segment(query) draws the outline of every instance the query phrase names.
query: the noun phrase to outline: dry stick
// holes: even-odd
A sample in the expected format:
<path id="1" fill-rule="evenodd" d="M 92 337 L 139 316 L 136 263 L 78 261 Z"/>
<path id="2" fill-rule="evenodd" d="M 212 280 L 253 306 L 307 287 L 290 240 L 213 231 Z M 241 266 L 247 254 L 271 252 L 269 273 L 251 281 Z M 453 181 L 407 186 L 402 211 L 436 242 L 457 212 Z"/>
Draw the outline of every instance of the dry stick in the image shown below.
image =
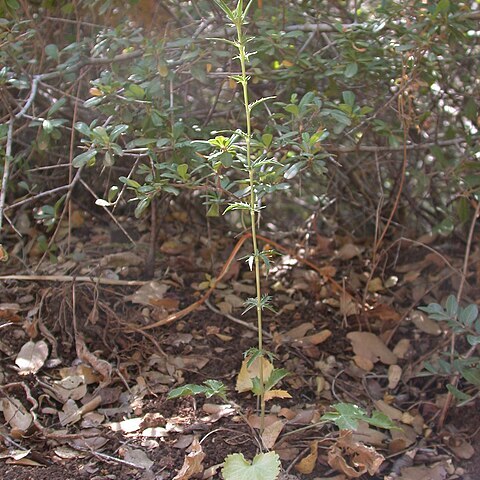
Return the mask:
<path id="1" fill-rule="evenodd" d="M 110 210 L 106 207 L 102 205 L 103 210 L 106 212 L 118 227 L 130 241 L 136 247 L 136 243 L 133 239 L 125 229 L 119 222 Z M 100 198 L 96 195 L 96 194 L 90 187 L 83 179 L 80 179 L 80 182 L 89 193 L 97 200 Z"/>
<path id="2" fill-rule="evenodd" d="M 73 176 L 73 163 L 74 153 L 75 131 L 75 125 L 77 117 L 78 111 L 78 103 L 79 105 L 78 97 L 80 90 L 80 82 L 78 82 L 77 89 L 76 98 L 74 104 L 73 114 L 71 126 L 71 130 L 69 150 L 69 169 L 68 173 L 69 183 L 71 185 L 74 174 Z M 73 205 L 71 201 L 69 201 L 67 206 L 68 210 L 68 230 L 67 249 L 67 253 L 70 254 L 71 242 L 71 222 L 73 211 Z M 77 41 L 79 41 L 78 36 L 78 24 L 77 27 Z"/>
<path id="3" fill-rule="evenodd" d="M 477 219 L 480 213 L 480 202 L 477 203 L 470 227 L 465 252 L 463 267 L 461 279 L 458 291 L 456 298 L 458 303 L 462 295 L 468 272 L 468 265 L 475 227 Z M 449 390 L 437 423 L 438 428 L 442 428 L 449 410 L 453 397 L 453 393 Z M 450 383 L 453 387 L 457 386 L 460 377 L 460 373 L 456 373 L 451 379 Z M 464 359 L 470 358 L 477 348 L 477 345 L 473 345 L 465 355 Z M 451 352 L 453 353 L 455 348 L 456 334 L 452 331 L 451 346 Z"/>
<path id="4" fill-rule="evenodd" d="M 89 283 L 118 286 L 142 286 L 150 282 L 149 281 L 131 280 L 122 280 L 99 277 L 60 275 L 1 275 L 0 279 L 5 281 L 9 280 L 14 281 L 36 281 L 59 282 L 68 282 Z"/>

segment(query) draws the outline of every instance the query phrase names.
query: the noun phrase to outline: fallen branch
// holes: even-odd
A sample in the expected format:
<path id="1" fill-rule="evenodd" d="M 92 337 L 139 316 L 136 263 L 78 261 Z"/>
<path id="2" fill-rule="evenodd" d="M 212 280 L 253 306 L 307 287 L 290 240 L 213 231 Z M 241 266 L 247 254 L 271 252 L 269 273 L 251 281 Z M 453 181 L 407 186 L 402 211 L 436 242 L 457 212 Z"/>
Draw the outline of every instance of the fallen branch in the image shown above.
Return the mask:
<path id="1" fill-rule="evenodd" d="M 124 286 L 141 286 L 149 283 L 149 281 L 131 280 L 110 279 L 101 277 L 78 276 L 62 275 L 4 275 L 0 276 L 0 280 L 32 281 L 62 282 L 94 283 L 96 284 Z"/>

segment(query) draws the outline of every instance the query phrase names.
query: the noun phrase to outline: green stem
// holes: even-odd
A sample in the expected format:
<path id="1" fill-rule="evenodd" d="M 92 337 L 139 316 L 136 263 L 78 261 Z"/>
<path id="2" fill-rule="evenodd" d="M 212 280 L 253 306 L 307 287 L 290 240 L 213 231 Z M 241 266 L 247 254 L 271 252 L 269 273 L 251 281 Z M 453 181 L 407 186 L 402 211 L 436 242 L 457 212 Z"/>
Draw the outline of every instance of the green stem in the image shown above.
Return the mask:
<path id="1" fill-rule="evenodd" d="M 246 63 L 245 40 L 242 31 L 242 24 L 239 20 L 236 25 L 237 30 L 238 46 L 242 80 L 243 96 L 246 118 L 246 150 L 247 166 L 249 174 L 250 198 L 250 206 L 251 228 L 253 249 L 255 272 L 257 307 L 258 347 L 261 353 L 263 350 L 263 329 L 261 299 L 260 263 L 258 245 L 256 233 L 256 215 L 255 211 L 257 201 L 254 186 L 254 169 L 252 168 L 251 151 L 251 118 L 249 105 L 248 82 L 246 71 Z M 265 411 L 265 402 L 263 353 L 259 358 L 260 363 L 259 368 L 259 379 L 261 387 L 260 398 L 260 415 L 261 419 L 260 434 L 262 434 L 264 429 Z"/>

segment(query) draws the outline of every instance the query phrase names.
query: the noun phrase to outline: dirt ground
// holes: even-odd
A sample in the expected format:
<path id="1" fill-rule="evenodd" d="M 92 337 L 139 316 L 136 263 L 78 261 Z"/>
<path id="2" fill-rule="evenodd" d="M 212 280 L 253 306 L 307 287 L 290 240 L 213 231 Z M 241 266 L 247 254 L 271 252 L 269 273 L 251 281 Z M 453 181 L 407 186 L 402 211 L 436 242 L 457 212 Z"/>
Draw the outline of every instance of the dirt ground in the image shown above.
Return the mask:
<path id="1" fill-rule="evenodd" d="M 258 343 L 252 311 L 242 316 L 242 302 L 254 289 L 252 274 L 242 262 L 234 262 L 206 302 L 200 302 L 188 315 L 151 330 L 140 330 L 200 301 L 213 283 L 211 275 L 222 270 L 237 241 L 228 234 L 209 239 L 191 232 L 186 219 L 181 230 L 171 230 L 158 240 L 154 281 L 143 280 L 147 241 L 133 251 L 126 243 L 112 243 L 111 232 L 101 228 L 78 230 L 70 241 L 75 247 L 74 254 L 45 265 L 34 275 L 14 258 L 2 268 L 2 301 L 0 308 L 0 372 L 1 376 L 0 477 L 11 480 L 104 479 L 187 480 L 191 478 L 219 478 L 221 465 L 228 453 L 242 452 L 250 460 L 258 451 L 258 420 L 255 397 L 235 390 L 244 352 Z M 269 434 L 270 447 L 279 453 L 286 479 L 354 478 L 328 464 L 342 434 L 335 425 L 318 421 L 337 402 L 355 403 L 370 413 L 379 409 L 400 427 L 391 431 L 362 424 L 355 440 L 383 457 L 381 467 L 371 475 L 360 472 L 357 478 L 419 480 L 453 479 L 474 480 L 480 477 L 480 420 L 478 399 L 463 407 L 450 406 L 444 425 L 437 426 L 446 395 L 445 378 L 425 374 L 423 364 L 450 343 L 449 332 L 442 326 L 432 332 L 411 320 L 417 305 L 441 300 L 459 281 L 447 266 L 414 246 L 403 246 L 395 260 L 386 259 L 382 272 L 376 272 L 371 279 L 379 287 L 367 290 L 368 309 L 357 308 L 366 289 L 367 252 L 348 239 L 312 243 L 306 248 L 301 238 L 284 240 L 282 256 L 277 259 L 263 287 L 273 294 L 277 313 L 267 313 L 264 326 L 266 347 L 275 354 L 275 364 L 291 372 L 280 385 L 292 398 L 275 398 L 267 404 L 267 425 L 282 423 L 281 431 Z M 392 362 L 377 361 L 367 364 L 347 334 L 368 331 L 394 352 L 401 375 L 396 383 L 391 379 Z M 225 382 L 232 404 L 226 407 L 219 399 L 205 397 L 166 399 L 170 389 L 188 383 L 200 384 L 209 378 Z M 205 455 L 199 474 L 180 473 L 196 439 Z M 466 295 L 477 299 L 476 265 L 473 261 Z M 297 467 L 314 449 L 316 457 L 310 472 Z M 348 462 L 355 466 L 355 453 L 343 450 Z M 460 266 L 462 258 L 452 251 L 449 261 Z M 395 285 L 387 286 L 389 277 L 401 279 Z M 27 354 L 22 350 L 29 341 L 31 349 Z"/>

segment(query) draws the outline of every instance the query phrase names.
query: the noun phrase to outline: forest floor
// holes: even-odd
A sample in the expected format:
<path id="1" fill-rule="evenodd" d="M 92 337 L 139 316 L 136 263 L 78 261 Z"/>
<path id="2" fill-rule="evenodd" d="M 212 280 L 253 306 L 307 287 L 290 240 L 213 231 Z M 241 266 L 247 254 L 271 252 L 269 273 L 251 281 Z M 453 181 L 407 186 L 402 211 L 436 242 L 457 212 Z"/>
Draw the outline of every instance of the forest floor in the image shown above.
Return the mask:
<path id="1" fill-rule="evenodd" d="M 238 258 L 250 251 L 248 238 L 236 254 L 239 238 L 225 232 L 219 221 L 208 228 L 180 209 L 172 210 L 164 220 L 158 237 L 153 281 L 144 278 L 150 242 L 146 225 L 126 219 L 122 224 L 138 240 L 135 248 L 114 228 L 81 214 L 71 233 L 58 233 L 57 250 L 41 262 L 34 233 L 29 244 L 8 246 L 15 252 L 1 268 L 0 344 L 0 477 L 11 480 L 44 479 L 178 480 L 220 478 L 221 464 L 229 453 L 241 452 L 250 461 L 260 449 L 259 424 L 255 397 L 235 390 L 244 351 L 257 345 L 256 322 L 251 311 L 242 316 L 244 299 L 254 294 L 254 276 Z M 262 288 L 273 296 L 276 312 L 265 314 L 265 347 L 276 354 L 275 365 L 291 372 L 280 385 L 292 397 L 269 400 L 263 443 L 280 454 L 284 479 L 336 479 L 362 478 L 412 480 L 479 479 L 480 464 L 480 399 L 445 409 L 447 377 L 428 373 L 423 366 L 450 348 L 451 334 L 444 324 L 432 321 L 416 307 L 443 300 L 459 288 L 466 244 L 429 237 L 387 245 L 372 274 L 370 242 L 344 237 L 327 238 L 314 231 L 271 234 L 270 245 L 280 251 Z M 369 413 L 380 411 L 398 426 L 390 431 L 360 422 L 354 432 L 341 431 L 333 424 L 319 419 L 337 403 L 356 404 Z M 167 400 L 168 391 L 185 383 L 200 384 L 211 378 L 226 383 L 231 404 L 200 396 Z M 480 251 L 476 246 L 470 255 L 464 293 L 466 299 L 480 299 Z M 150 330 L 143 328 L 166 319 L 169 323 Z M 471 385 L 458 385 L 468 393 L 476 393 Z M 459 338 L 456 343 L 460 352 L 468 350 Z M 66 257 L 58 254 L 70 246 L 72 253 Z M 213 285 L 216 273 L 222 272 L 221 280 Z M 191 304 L 188 315 L 181 314 Z"/>

